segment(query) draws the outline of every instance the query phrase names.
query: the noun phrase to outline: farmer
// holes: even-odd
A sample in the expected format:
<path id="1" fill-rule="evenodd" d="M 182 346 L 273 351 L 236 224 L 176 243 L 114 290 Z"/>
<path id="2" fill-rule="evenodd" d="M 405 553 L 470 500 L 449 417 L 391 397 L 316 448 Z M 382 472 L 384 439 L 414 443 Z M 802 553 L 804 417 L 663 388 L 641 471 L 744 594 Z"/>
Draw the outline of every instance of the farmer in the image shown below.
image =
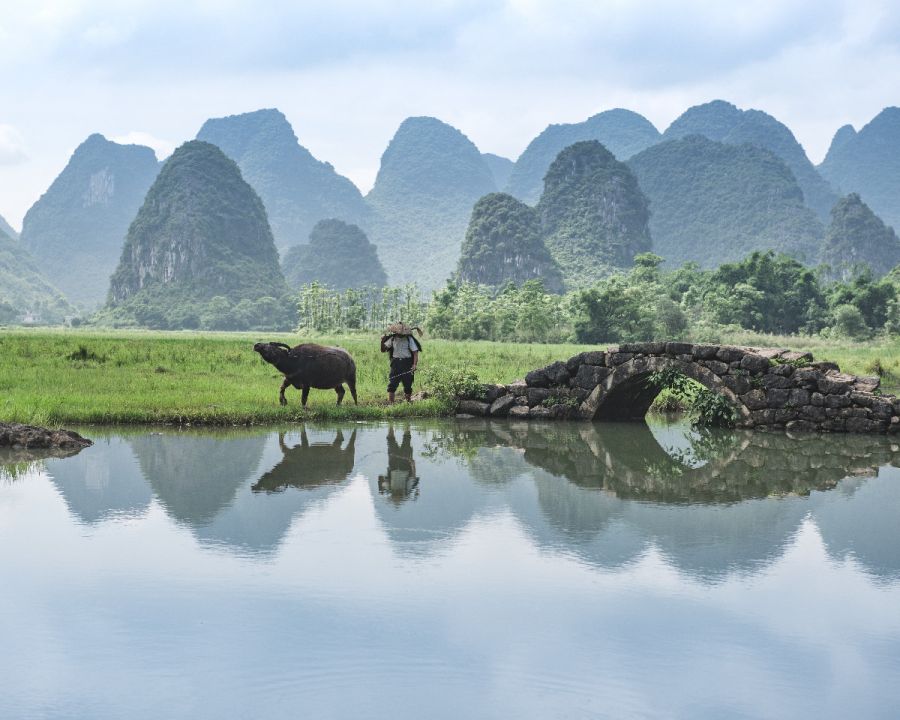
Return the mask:
<path id="1" fill-rule="evenodd" d="M 395 400 L 395 393 L 399 384 L 403 384 L 406 401 L 411 402 L 413 380 L 418 362 L 418 356 L 422 346 L 413 336 L 413 331 L 417 331 L 420 338 L 422 333 L 419 327 L 411 327 L 401 321 L 390 325 L 386 334 L 381 337 L 381 352 L 388 352 L 390 359 L 390 371 L 387 389 L 389 403 L 393 404 Z"/>

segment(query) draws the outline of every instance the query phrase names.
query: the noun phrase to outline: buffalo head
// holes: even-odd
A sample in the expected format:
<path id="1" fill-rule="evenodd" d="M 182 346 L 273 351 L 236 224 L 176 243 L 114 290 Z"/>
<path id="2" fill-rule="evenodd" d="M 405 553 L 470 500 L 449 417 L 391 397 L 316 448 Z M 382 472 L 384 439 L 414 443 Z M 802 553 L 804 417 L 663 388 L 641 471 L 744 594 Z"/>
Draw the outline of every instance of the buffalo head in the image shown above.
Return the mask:
<path id="1" fill-rule="evenodd" d="M 263 359 L 269 363 L 274 365 L 279 361 L 283 361 L 287 356 L 291 348 L 286 344 L 278 342 L 274 342 L 264 343 L 260 342 L 253 345 L 254 351 L 260 354 Z"/>

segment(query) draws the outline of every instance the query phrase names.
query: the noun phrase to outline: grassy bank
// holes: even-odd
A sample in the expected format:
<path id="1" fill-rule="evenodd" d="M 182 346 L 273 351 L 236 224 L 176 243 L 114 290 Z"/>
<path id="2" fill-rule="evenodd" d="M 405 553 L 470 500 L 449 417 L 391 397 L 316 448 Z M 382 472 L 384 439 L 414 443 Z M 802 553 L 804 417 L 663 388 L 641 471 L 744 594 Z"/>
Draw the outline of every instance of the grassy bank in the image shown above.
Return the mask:
<path id="1" fill-rule="evenodd" d="M 354 335 L 316 338 L 316 342 L 341 345 L 357 358 L 359 407 L 350 403 L 338 408 L 332 391 L 312 391 L 306 411 L 299 406 L 299 391 L 288 390 L 289 405 L 281 408 L 276 399 L 282 376 L 251 350 L 257 340 L 278 340 L 292 344 L 300 341 L 296 335 L 237 333 L 158 333 L 131 331 L 0 330 L 0 420 L 50 425 L 81 423 L 173 423 L 238 424 L 291 422 L 306 419 L 379 419 L 389 417 L 427 417 L 441 414 L 445 408 L 436 400 L 390 406 L 385 404 L 386 359 L 378 350 L 378 337 Z M 456 342 L 425 338 L 417 390 L 439 381 L 449 371 L 472 370 L 482 382 L 509 382 L 538 367 L 587 349 L 576 345 L 525 345 L 483 342 Z M 817 358 L 837 361 L 845 371 L 870 375 L 877 363 L 885 370 L 884 391 L 894 393 L 900 389 L 900 340 L 865 343 L 838 343 L 799 338 L 744 335 L 728 340 L 745 345 L 776 345 L 812 351 Z"/>

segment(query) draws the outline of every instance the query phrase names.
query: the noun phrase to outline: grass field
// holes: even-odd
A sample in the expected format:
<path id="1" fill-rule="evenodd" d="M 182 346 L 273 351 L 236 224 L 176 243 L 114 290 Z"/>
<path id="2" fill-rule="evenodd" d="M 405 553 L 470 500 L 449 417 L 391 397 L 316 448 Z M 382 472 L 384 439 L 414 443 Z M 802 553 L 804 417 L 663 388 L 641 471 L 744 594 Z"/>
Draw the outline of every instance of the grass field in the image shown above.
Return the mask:
<path id="1" fill-rule="evenodd" d="M 289 406 L 281 407 L 276 399 L 282 376 L 251 350 L 254 341 L 277 340 L 293 344 L 301 341 L 296 335 L 239 333 L 160 333 L 129 331 L 30 330 L 0 330 L 0 417 L 1 421 L 51 425 L 82 423 L 143 423 L 254 424 L 290 422 L 306 419 L 378 419 L 387 417 L 436 416 L 447 409 L 436 399 L 387 407 L 385 392 L 387 361 L 378 350 L 378 337 L 357 335 L 314 338 L 317 343 L 341 345 L 352 353 L 357 361 L 359 406 L 354 406 L 348 394 L 342 407 L 336 407 L 334 392 L 312 390 L 306 411 L 299 406 L 299 391 L 288 389 Z M 471 369 L 482 382 L 509 382 L 553 360 L 564 359 L 588 347 L 575 345 L 527 345 L 481 342 L 458 342 L 425 338 L 415 389 L 427 388 L 441 372 Z M 747 335 L 733 340 L 746 345 L 776 345 L 812 351 L 818 359 L 834 360 L 847 372 L 870 375 L 877 361 L 885 371 L 884 390 L 891 393 L 900 390 L 900 340 L 844 344 L 799 338 L 777 338 Z"/>

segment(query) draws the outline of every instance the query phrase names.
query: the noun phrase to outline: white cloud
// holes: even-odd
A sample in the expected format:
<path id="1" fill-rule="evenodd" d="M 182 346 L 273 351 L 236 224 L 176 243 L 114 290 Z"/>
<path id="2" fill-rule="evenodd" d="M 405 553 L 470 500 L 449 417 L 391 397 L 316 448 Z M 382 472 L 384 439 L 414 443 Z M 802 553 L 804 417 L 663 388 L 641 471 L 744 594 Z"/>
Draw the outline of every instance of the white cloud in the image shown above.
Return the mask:
<path id="1" fill-rule="evenodd" d="M 20 132 L 13 126 L 4 124 L 0 124 L 0 165 L 11 165 L 20 163 L 27 159 L 27 154 L 25 150 L 25 142 Z"/>

